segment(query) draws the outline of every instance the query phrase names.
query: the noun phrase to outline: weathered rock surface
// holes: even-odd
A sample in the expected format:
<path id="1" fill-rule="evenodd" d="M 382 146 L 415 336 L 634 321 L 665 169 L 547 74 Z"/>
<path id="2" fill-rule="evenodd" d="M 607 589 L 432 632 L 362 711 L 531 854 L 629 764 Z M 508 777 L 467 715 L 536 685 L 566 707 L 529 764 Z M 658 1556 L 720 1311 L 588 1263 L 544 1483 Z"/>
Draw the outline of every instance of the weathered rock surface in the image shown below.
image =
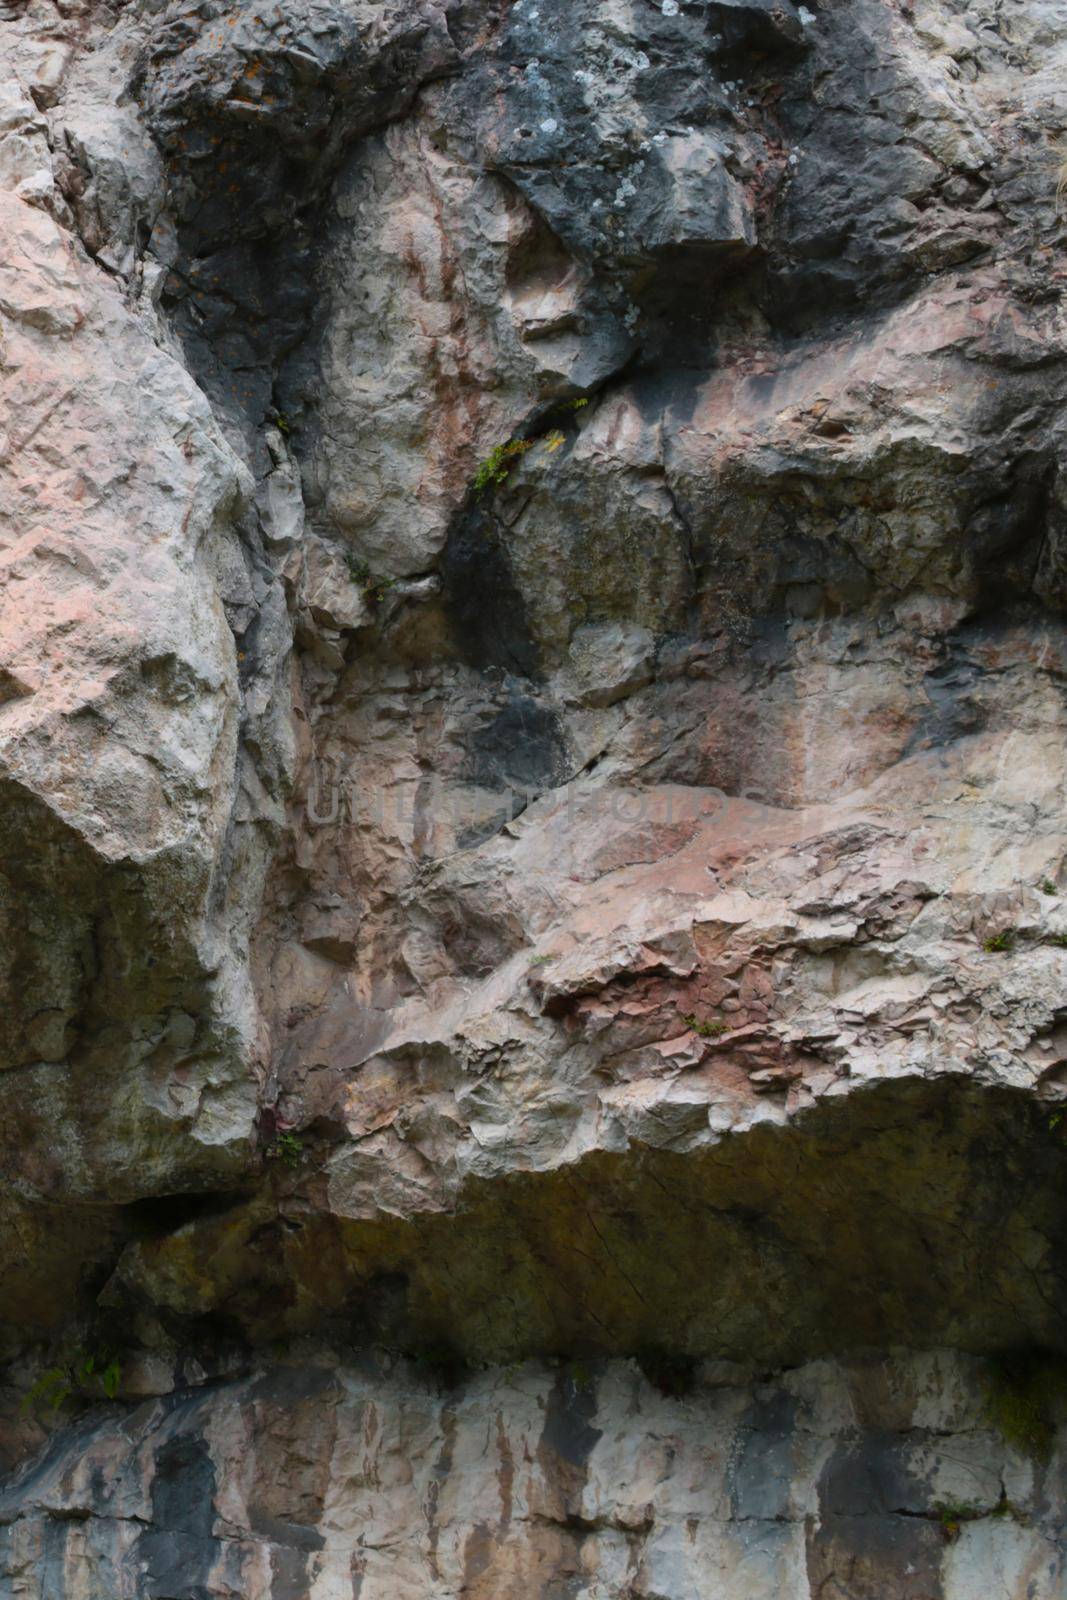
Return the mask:
<path id="1" fill-rule="evenodd" d="M 785 1594 L 888 1595 L 974 1600 L 993 1592 L 1056 1600 L 1066 1584 L 1064 1479 L 1005 1443 L 988 1424 L 980 1365 L 937 1351 L 841 1365 L 817 1362 L 769 1382 L 711 1363 L 682 1397 L 658 1392 L 634 1363 L 515 1368 L 450 1388 L 381 1362 L 276 1368 L 202 1391 L 183 1390 L 104 1418 L 87 1416 L 69 1443 L 59 1441 L 0 1497 L 0 1571 L 14 1593 L 311 1596 L 315 1600 L 416 1600 L 445 1595 L 505 1600 L 533 1595 L 774 1599 Z"/>
<path id="2" fill-rule="evenodd" d="M 1067 13 L 1059 0 L 571 0 L 128 0 L 10 0 L 0 8 L 0 1346 L 2 1600 L 405 1600 L 417 1597 L 1046 1600 L 1066 1594 L 1062 1359 L 1067 1356 L 1067 531 L 1062 131 L 1067 122 Z"/>

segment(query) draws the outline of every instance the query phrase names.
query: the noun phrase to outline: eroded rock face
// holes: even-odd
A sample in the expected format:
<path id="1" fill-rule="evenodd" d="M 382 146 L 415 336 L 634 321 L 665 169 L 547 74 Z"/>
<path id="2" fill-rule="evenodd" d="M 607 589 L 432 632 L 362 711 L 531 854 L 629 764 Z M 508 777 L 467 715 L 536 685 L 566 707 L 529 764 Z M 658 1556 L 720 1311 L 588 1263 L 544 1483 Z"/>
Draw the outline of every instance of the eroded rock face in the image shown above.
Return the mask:
<path id="1" fill-rule="evenodd" d="M 685 1396 L 663 1392 L 674 1380 L 646 1362 L 660 1389 L 633 1362 L 550 1368 L 527 1365 L 451 1387 L 389 1364 L 276 1368 L 200 1392 L 183 1390 L 106 1418 L 86 1417 L 78 1432 L 76 1465 L 58 1441 L 0 1500 L 0 1572 L 18 1591 L 71 1594 L 257 1594 L 397 1600 L 461 1594 L 488 1600 L 527 1596 L 678 1595 L 774 1600 L 783 1594 L 944 1595 L 947 1600 L 977 1600 L 993 1586 L 1037 1600 L 1054 1600 L 1065 1588 L 1063 1480 L 1001 1441 L 985 1420 L 982 1368 L 943 1351 L 842 1365 L 816 1362 L 767 1382 L 718 1362 L 687 1376 Z"/>
<path id="2" fill-rule="evenodd" d="M 1063 240 L 1058 138 L 1067 119 L 1067 19 L 1060 4 L 777 0 L 326 0 L 9 3 L 0 14 L 0 953 L 0 1326 L 4 1600 L 335 1600 L 466 1595 L 677 1600 L 699 1595 L 1044 1600 L 1064 1593 L 1061 1356 L 1067 1352 L 1067 908 Z"/>

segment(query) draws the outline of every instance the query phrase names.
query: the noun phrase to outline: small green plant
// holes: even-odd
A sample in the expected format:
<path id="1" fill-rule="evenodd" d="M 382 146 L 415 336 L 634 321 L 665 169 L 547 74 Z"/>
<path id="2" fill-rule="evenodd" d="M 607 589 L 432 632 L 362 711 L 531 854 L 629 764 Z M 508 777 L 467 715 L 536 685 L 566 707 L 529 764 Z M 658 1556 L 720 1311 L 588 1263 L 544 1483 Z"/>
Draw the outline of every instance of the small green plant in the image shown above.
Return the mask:
<path id="1" fill-rule="evenodd" d="M 22 1400 L 22 1409 L 27 1410 L 41 1403 L 57 1411 L 71 1398 L 90 1400 L 97 1397 L 100 1391 L 109 1401 L 116 1398 L 121 1382 L 121 1364 L 114 1355 L 79 1351 L 69 1361 L 49 1368 L 38 1377 Z"/>
<path id="2" fill-rule="evenodd" d="M 70 1397 L 74 1391 L 69 1368 L 63 1367 L 54 1367 L 48 1369 L 37 1378 L 22 1400 L 22 1410 L 29 1410 L 39 1403 L 48 1405 L 52 1410 L 58 1410 Z"/>
<path id="3" fill-rule="evenodd" d="M 359 557 L 352 551 L 346 551 L 345 560 L 351 581 L 364 589 L 366 600 L 373 606 L 380 604 L 387 592 L 395 586 L 397 579 L 376 576 L 365 561 Z"/>
<path id="4" fill-rule="evenodd" d="M 1049 933 L 1045 935 L 1047 943 L 1059 948 L 1067 948 L 1067 933 Z"/>
<path id="5" fill-rule="evenodd" d="M 593 1391 L 594 1385 L 594 1378 L 592 1372 L 581 1362 L 575 1361 L 570 1364 L 567 1373 L 576 1394 L 587 1394 Z"/>
<path id="6" fill-rule="evenodd" d="M 1028 1520 L 1026 1513 L 1007 1497 L 1006 1493 L 1002 1488 L 1000 1499 L 994 1507 L 984 1507 L 963 1502 L 936 1502 L 933 1508 L 933 1515 L 938 1519 L 947 1542 L 956 1542 L 965 1523 L 985 1519 L 1009 1519 L 1024 1525 Z"/>
<path id="7" fill-rule="evenodd" d="M 268 1159 L 279 1161 L 291 1171 L 298 1171 L 304 1160 L 304 1150 L 302 1142 L 297 1135 L 289 1132 L 278 1134 L 267 1150 Z"/>
<path id="8" fill-rule="evenodd" d="M 560 427 L 553 427 L 532 439 L 511 438 L 495 446 L 477 468 L 473 481 L 474 492 L 481 494 L 491 487 L 504 484 L 509 478 L 516 461 L 541 442 L 549 454 L 555 453 L 566 443 L 566 435 Z M 588 406 L 589 398 L 581 396 L 553 407 L 550 414 L 559 417 L 565 413 L 573 414 Z"/>
<path id="9" fill-rule="evenodd" d="M 947 1542 L 955 1542 L 958 1538 L 965 1522 L 977 1520 L 986 1514 L 981 1507 L 956 1502 L 937 1502 L 933 1508 Z"/>
<path id="10" fill-rule="evenodd" d="M 941 1527 L 944 1536 L 948 1542 L 954 1542 L 959 1536 L 962 1523 L 968 1519 L 969 1508 L 950 1504 L 937 1504 L 934 1509 Z"/>
<path id="11" fill-rule="evenodd" d="M 720 1037 L 729 1031 L 727 1024 L 720 1020 L 704 1020 L 690 1014 L 681 1014 L 681 1021 L 690 1029 L 701 1037 L 708 1038 Z"/>
<path id="12" fill-rule="evenodd" d="M 982 947 L 986 953 L 1004 953 L 1009 952 L 1013 949 L 1015 941 L 1015 933 L 1011 930 L 1006 930 L 997 934 L 989 936 L 983 943 Z"/>
<path id="13" fill-rule="evenodd" d="M 545 953 L 532 956 L 529 963 L 531 967 L 536 967 L 541 966 L 550 962 L 552 958 L 550 954 Z"/>
<path id="14" fill-rule="evenodd" d="M 531 449 L 535 441 L 512 438 L 494 447 L 477 469 L 474 479 L 474 490 L 480 494 L 493 485 L 500 485 L 507 481 L 515 461 Z"/>
<path id="15" fill-rule="evenodd" d="M 1040 886 L 1042 892 L 1047 895 L 1052 896 L 1057 894 L 1057 889 L 1055 884 L 1050 878 L 1045 878 L 1042 882 Z"/>
<path id="16" fill-rule="evenodd" d="M 275 412 L 275 424 L 284 437 L 288 437 L 292 431 L 292 426 L 289 420 L 285 414 L 281 412 Z"/>

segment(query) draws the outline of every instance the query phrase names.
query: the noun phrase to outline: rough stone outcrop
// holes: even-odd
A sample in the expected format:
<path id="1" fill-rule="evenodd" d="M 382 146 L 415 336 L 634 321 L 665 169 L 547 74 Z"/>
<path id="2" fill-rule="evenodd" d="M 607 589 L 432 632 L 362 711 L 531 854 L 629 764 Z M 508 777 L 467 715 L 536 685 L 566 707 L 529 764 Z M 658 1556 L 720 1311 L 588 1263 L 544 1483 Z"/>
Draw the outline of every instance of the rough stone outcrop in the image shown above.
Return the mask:
<path id="1" fill-rule="evenodd" d="M 313 0 L 6 0 L 0 12 L 0 1348 L 0 1600 L 719 1600 L 1055 1600 L 1065 1594 L 1067 1433 L 1067 531 L 1062 132 L 1067 123 L 1067 16 L 1059 0 Z"/>
<path id="2" fill-rule="evenodd" d="M 632 1362 L 548 1369 L 531 1365 L 485 1374 L 458 1391 L 388 1363 L 271 1369 L 219 1386 L 148 1400 L 123 1417 L 86 1418 L 69 1440 L 57 1441 L 0 1503 L 0 1548 L 16 1585 L 27 1578 L 61 1594 L 121 1594 L 132 1570 L 141 1572 L 145 1595 L 233 1594 L 359 1596 L 361 1600 L 419 1600 L 431 1593 L 495 1600 L 501 1595 L 745 1596 L 749 1600 L 808 1593 L 966 1597 L 993 1591 L 1053 1600 L 1065 1584 L 1063 1479 L 1002 1442 L 986 1421 L 981 1380 L 972 1362 L 935 1351 L 854 1363 L 811 1363 L 771 1382 L 710 1363 L 683 1397 L 659 1391 Z"/>

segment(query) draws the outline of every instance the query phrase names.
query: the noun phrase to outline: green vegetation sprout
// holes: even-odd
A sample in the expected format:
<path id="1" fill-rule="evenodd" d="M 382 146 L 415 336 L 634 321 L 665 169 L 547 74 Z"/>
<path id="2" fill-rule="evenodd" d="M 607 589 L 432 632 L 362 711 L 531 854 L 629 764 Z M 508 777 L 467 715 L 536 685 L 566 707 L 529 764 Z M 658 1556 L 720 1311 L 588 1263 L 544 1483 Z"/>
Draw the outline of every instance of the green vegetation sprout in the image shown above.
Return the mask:
<path id="1" fill-rule="evenodd" d="M 280 1133 L 268 1148 L 267 1153 L 269 1159 L 279 1161 L 291 1171 L 297 1171 L 304 1161 L 304 1148 L 298 1136 L 292 1133 Z"/>
<path id="2" fill-rule="evenodd" d="M 512 438 L 494 448 L 478 468 L 474 478 L 474 490 L 480 494 L 493 485 L 500 485 L 507 481 L 515 461 L 531 449 L 535 441 Z"/>
<path id="3" fill-rule="evenodd" d="M 88 1401 L 98 1398 L 101 1393 L 109 1400 L 116 1399 L 121 1382 L 121 1365 L 116 1356 L 80 1350 L 69 1359 L 47 1369 L 38 1377 L 22 1400 L 22 1408 L 26 1411 L 41 1403 L 56 1411 L 72 1398 Z"/>
<path id="4" fill-rule="evenodd" d="M 708 1038 L 720 1037 L 729 1031 L 726 1023 L 720 1020 L 705 1020 L 691 1014 L 681 1014 L 681 1021 L 690 1029 L 701 1037 Z"/>

